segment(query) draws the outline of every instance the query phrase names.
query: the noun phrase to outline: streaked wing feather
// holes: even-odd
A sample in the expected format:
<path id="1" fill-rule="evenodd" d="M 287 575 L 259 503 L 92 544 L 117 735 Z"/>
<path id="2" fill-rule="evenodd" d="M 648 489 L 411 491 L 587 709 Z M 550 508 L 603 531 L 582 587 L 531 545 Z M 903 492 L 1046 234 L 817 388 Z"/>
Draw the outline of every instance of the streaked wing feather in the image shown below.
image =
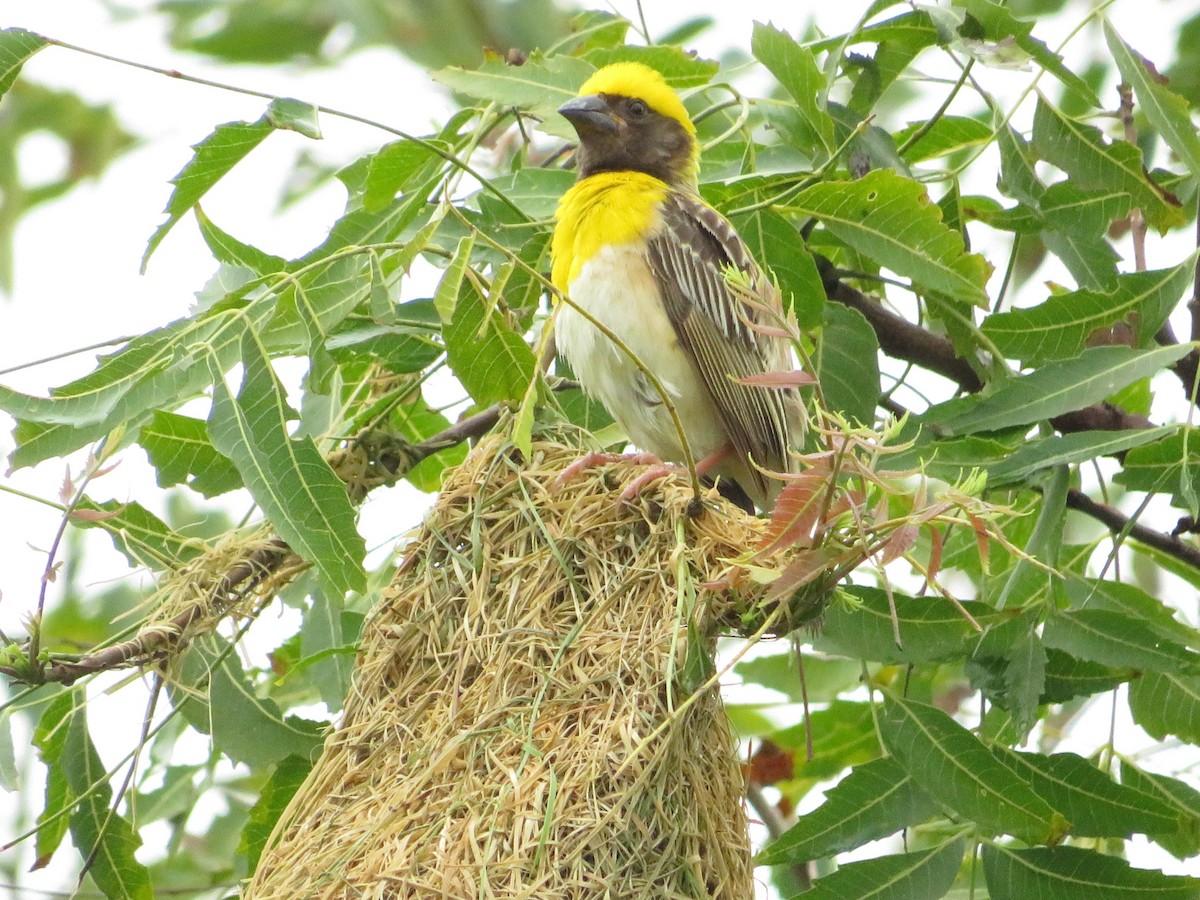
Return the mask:
<path id="1" fill-rule="evenodd" d="M 730 265 L 746 272 L 759 290 L 775 292 L 730 223 L 695 197 L 673 193 L 661 209 L 662 226 L 649 242 L 649 263 L 659 284 L 668 316 L 685 350 L 691 354 L 736 453 L 743 459 L 748 455 L 761 466 L 782 471 L 790 468 L 788 449 L 800 435 L 793 434 L 796 412 L 794 392 L 740 385 L 732 379 L 790 367 L 790 350 L 782 338 L 756 332 L 751 326 L 760 321 L 762 314 L 741 300 L 727 282 L 723 271 Z M 755 473 L 756 486 L 764 495 L 769 493 L 765 478 Z"/>

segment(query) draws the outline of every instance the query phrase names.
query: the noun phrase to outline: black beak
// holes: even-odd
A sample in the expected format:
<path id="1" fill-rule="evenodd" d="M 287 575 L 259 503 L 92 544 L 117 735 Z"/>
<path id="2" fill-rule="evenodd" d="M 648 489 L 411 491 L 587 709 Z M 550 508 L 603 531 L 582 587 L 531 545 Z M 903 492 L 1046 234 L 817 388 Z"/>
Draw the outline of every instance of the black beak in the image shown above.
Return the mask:
<path id="1" fill-rule="evenodd" d="M 600 95 L 586 95 L 571 99 L 558 108 L 558 112 L 567 119 L 581 136 L 588 131 L 614 135 L 618 130 L 618 123 L 605 100 Z"/>

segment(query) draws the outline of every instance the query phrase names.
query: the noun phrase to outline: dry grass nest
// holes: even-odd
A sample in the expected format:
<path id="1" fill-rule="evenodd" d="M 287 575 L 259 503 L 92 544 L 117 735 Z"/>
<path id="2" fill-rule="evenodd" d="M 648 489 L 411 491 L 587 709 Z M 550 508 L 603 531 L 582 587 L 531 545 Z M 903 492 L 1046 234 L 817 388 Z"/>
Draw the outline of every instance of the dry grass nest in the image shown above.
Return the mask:
<path id="1" fill-rule="evenodd" d="M 685 477 L 658 480 L 630 503 L 618 503 L 619 490 L 642 470 L 628 462 L 598 466 L 560 485 L 555 481 L 581 451 L 555 442 L 536 442 L 527 458 L 498 436 L 484 440 L 451 476 L 366 627 L 345 719 L 328 740 L 321 760 L 284 813 L 245 898 L 749 898 L 753 892 L 740 766 L 711 665 L 716 634 L 755 601 L 749 582 L 737 597 L 704 586 L 723 577 L 734 559 L 755 546 L 767 524 L 709 494 L 702 515 L 689 515 L 692 492 Z"/>

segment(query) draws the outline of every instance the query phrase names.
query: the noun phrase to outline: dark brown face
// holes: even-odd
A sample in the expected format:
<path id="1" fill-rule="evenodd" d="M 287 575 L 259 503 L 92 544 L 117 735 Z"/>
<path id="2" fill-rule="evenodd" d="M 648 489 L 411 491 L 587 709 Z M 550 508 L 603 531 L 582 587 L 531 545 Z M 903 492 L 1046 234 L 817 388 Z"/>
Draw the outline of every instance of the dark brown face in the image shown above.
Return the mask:
<path id="1" fill-rule="evenodd" d="M 693 139 L 680 123 L 656 112 L 639 99 L 607 94 L 576 97 L 560 107 L 559 112 L 572 123 L 581 140 L 576 157 L 580 179 L 600 172 L 635 171 L 646 173 L 670 184 L 676 184 L 687 179 L 692 155 Z"/>

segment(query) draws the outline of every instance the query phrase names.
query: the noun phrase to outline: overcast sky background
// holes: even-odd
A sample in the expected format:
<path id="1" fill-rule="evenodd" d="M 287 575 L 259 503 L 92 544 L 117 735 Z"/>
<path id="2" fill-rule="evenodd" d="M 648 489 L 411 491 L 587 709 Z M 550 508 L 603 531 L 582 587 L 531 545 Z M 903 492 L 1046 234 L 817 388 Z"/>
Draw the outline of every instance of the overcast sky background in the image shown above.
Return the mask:
<path id="1" fill-rule="evenodd" d="M 122 124 L 142 141 L 120 159 L 102 176 L 24 218 L 17 232 L 14 295 L 0 299 L 0 370 L 102 340 L 143 332 L 182 316 L 216 267 L 190 216 L 176 227 L 157 250 L 145 275 L 137 273 L 146 241 L 161 220 L 172 178 L 191 156 L 190 147 L 222 122 L 260 117 L 266 101 L 166 78 L 50 47 L 27 64 L 21 77 L 75 92 L 93 104 L 112 104 Z M 113 55 L 357 113 L 417 134 L 434 128 L 452 104 L 422 69 L 387 49 L 364 50 L 334 68 L 317 70 L 219 65 L 172 50 L 165 41 L 166 20 L 148 14 L 115 22 L 96 0 L 2 0 L 0 27 L 20 26 Z M 205 210 L 221 227 L 270 253 L 293 258 L 319 243 L 344 206 L 344 191 L 330 183 L 279 217 L 273 207 L 295 154 L 303 148 L 332 163 L 346 163 L 392 139 L 376 129 L 326 116 L 320 144 L 287 132 L 272 135 L 204 199 Z M 814 17 L 829 33 L 851 27 L 865 3 L 807 4 L 784 0 L 694 0 L 645 3 L 651 32 L 663 33 L 699 13 L 713 15 L 721 24 L 693 42 L 700 54 L 714 56 L 732 45 L 748 49 L 753 20 L 770 20 L 796 34 Z M 21 618 L 34 608 L 46 551 L 60 522 L 58 511 L 0 491 L 0 629 L 19 633 Z M 1189 2 L 1120 0 L 1110 12 L 1115 25 L 1139 50 L 1165 65 L 1174 53 L 1174 24 L 1193 11 Z M 383 544 L 418 522 L 427 499 L 403 485 L 368 503 L 363 512 L 363 530 Z M 139 449 L 122 453 L 119 470 L 94 484 L 93 499 L 138 500 L 154 508 L 153 474 Z M 0 376 L 0 384 L 36 393 L 88 372 L 95 365 L 93 352 Z M 32 180 L 52 180 L 65 159 L 52 140 L 34 138 L 23 148 L 19 164 Z M 10 487 L 53 500 L 63 479 L 62 462 L 48 462 L 5 478 Z M 98 587 L 127 569 L 106 538 L 89 540 L 87 580 Z M 1036 34 L 1054 48 L 1091 5 L 1079 0 L 1065 15 L 1040 23 Z M 1138 851 L 1137 862 L 1181 873 L 1189 868 L 1144 843 Z M 1106 705 L 1076 748 L 1088 752 L 1109 728 Z M 1028 83 L 1029 74 L 987 71 L 988 84 L 1011 84 L 1014 94 Z M 1180 253 L 1151 239 L 1150 267 L 1179 261 Z M 9 420 L 0 413 L 0 456 L 12 450 Z M 612 7 L 636 21 L 636 4 L 623 0 Z M 748 74 L 752 87 L 767 84 L 762 70 Z M 150 10 L 153 2 L 132 0 L 123 7 Z M 1094 28 L 1076 41 L 1099 41 Z M 1066 56 L 1088 48 L 1078 42 Z M 112 746 L 128 744 L 124 734 Z"/>

